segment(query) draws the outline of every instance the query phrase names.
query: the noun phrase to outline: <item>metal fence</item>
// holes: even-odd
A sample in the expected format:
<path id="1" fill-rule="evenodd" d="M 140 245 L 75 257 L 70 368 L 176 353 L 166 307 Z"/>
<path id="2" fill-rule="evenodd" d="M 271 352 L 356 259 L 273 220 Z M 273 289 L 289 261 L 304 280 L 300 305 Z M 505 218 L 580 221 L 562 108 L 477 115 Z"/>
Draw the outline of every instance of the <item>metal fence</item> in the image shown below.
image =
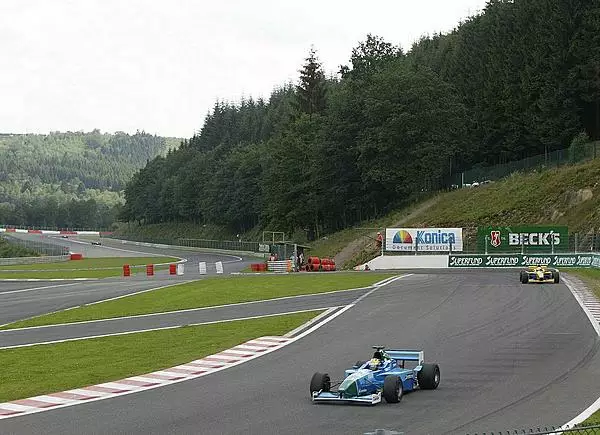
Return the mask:
<path id="1" fill-rule="evenodd" d="M 2 236 L 8 243 L 22 247 L 36 252 L 45 256 L 63 256 L 69 254 L 69 247 L 44 242 L 38 239 L 30 239 L 20 238 L 11 234 L 13 233 L 4 233 Z"/>
<path id="2" fill-rule="evenodd" d="M 39 264 L 52 263 L 61 262 L 65 262 L 70 259 L 70 255 L 59 255 L 57 256 L 26 257 L 6 258 L 0 258 L 0 265 L 4 266 L 9 265 Z"/>
<path id="3" fill-rule="evenodd" d="M 503 178 L 517 172 L 527 172 L 544 169 L 579 163 L 600 157 L 600 142 L 592 142 L 590 143 L 573 145 L 569 148 L 533 156 L 522 159 L 517 161 L 513 161 L 492 166 L 478 167 L 456 174 L 451 177 L 450 185 L 459 186 L 470 185 L 476 182 L 480 183 L 488 180 L 493 181 Z"/>
<path id="4" fill-rule="evenodd" d="M 469 433 L 466 435 L 519 435 L 523 434 L 534 435 L 557 435 L 561 434 L 582 435 L 591 435 L 600 434 L 600 425 L 578 425 L 571 428 L 559 427 L 546 427 L 542 428 L 538 427 L 535 429 L 531 428 L 527 430 L 526 429 L 516 430 L 493 431 L 476 433 Z"/>
<path id="5" fill-rule="evenodd" d="M 179 238 L 174 241 L 174 244 L 180 246 L 221 250 L 241 251 L 252 252 L 261 252 L 260 242 L 240 241 L 242 240 L 235 241 L 219 240 L 201 239 Z M 263 248 L 262 252 L 269 252 L 268 244 Z"/>
<path id="6" fill-rule="evenodd" d="M 177 246 L 192 248 L 245 252 L 250 252 L 268 255 L 269 254 L 277 254 L 278 258 L 283 259 L 289 259 L 292 254 L 303 247 L 297 246 L 292 242 L 257 242 L 237 240 L 218 240 L 206 239 L 184 238 L 161 238 L 139 237 L 128 237 L 128 240 L 136 242 Z M 118 238 L 118 236 L 104 236 L 110 238 Z"/>

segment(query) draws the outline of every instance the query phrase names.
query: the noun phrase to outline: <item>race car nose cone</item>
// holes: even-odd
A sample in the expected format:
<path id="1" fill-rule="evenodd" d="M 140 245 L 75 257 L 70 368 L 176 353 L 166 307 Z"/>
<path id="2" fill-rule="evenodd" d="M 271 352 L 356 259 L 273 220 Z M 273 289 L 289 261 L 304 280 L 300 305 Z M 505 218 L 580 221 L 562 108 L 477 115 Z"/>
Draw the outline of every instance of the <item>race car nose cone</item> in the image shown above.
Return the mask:
<path id="1" fill-rule="evenodd" d="M 343 394 L 344 397 L 354 397 L 358 396 L 358 390 L 356 382 L 350 382 L 345 385 L 340 385 L 339 391 Z"/>

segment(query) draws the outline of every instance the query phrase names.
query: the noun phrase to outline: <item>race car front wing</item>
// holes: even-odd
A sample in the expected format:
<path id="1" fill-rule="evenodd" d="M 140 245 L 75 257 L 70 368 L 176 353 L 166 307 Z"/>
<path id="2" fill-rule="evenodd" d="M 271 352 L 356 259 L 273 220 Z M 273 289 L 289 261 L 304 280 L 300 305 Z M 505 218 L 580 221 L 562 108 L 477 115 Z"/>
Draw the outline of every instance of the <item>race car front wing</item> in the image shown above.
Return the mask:
<path id="1" fill-rule="evenodd" d="M 356 403 L 368 405 L 374 405 L 380 403 L 382 396 L 381 392 L 366 395 L 347 398 L 343 397 L 339 394 L 331 392 L 321 391 L 313 392 L 312 399 L 313 402 L 326 402 L 349 403 Z"/>

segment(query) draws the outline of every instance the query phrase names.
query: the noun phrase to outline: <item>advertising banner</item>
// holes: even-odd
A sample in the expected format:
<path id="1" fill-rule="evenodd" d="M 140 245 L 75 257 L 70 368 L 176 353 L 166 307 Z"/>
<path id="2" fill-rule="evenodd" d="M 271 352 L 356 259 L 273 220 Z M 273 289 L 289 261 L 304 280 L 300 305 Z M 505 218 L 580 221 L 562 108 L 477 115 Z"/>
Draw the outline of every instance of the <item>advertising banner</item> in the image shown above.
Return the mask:
<path id="1" fill-rule="evenodd" d="M 462 228 L 386 228 L 385 245 L 386 251 L 400 251 L 459 252 L 463 251 L 463 243 Z"/>
<path id="2" fill-rule="evenodd" d="M 594 266 L 596 262 L 600 266 L 600 256 L 593 254 L 558 254 L 554 255 L 550 254 L 535 254 L 531 255 L 523 254 L 498 254 L 494 255 L 450 255 L 448 261 L 448 267 L 453 268 L 458 268 L 463 267 L 467 268 L 478 267 L 484 268 L 489 267 L 515 267 L 522 268 L 540 265 L 559 268 L 562 267 L 587 267 Z"/>
<path id="3" fill-rule="evenodd" d="M 569 250 L 568 226 L 488 226 L 478 228 L 478 248 L 479 252 L 495 253 L 510 252 L 518 253 L 533 252 L 565 252 Z"/>

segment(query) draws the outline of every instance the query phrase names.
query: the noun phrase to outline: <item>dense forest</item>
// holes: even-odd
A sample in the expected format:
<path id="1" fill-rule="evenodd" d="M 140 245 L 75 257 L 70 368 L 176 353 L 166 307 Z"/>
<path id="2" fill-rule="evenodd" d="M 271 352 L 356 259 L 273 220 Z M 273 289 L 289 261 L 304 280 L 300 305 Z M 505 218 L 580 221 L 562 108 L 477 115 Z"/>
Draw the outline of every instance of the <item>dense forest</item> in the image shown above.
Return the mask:
<path id="1" fill-rule="evenodd" d="M 149 223 L 184 221 L 226 225 L 238 233 L 259 225 L 274 230 L 310 229 L 318 234 L 336 230 L 386 212 L 421 193 L 447 187 L 453 174 L 476 165 L 495 164 L 568 147 L 574 137 L 600 138 L 600 4 L 598 0 L 492 0 L 479 15 L 470 17 L 452 32 L 423 38 L 407 51 L 372 34 L 353 48 L 348 65 L 340 66 L 339 74 L 328 77 L 313 48 L 300 69 L 298 83 L 282 85 L 265 100 L 246 99 L 236 104 L 219 101 L 209 113 L 200 132 L 164 156 L 157 156 L 136 174 L 125 190 L 126 203 L 120 217 L 130 222 Z"/>
<path id="2" fill-rule="evenodd" d="M 169 148 L 175 148 L 180 144 L 178 139 L 160 137 L 141 132 L 131 135 L 124 133 L 108 134 L 95 130 L 91 132 L 54 132 L 47 135 L 29 134 L 0 134 L 0 225 L 72 228 L 108 228 L 114 221 L 124 201 L 123 189 L 134 173 L 157 155 L 165 154 Z"/>

